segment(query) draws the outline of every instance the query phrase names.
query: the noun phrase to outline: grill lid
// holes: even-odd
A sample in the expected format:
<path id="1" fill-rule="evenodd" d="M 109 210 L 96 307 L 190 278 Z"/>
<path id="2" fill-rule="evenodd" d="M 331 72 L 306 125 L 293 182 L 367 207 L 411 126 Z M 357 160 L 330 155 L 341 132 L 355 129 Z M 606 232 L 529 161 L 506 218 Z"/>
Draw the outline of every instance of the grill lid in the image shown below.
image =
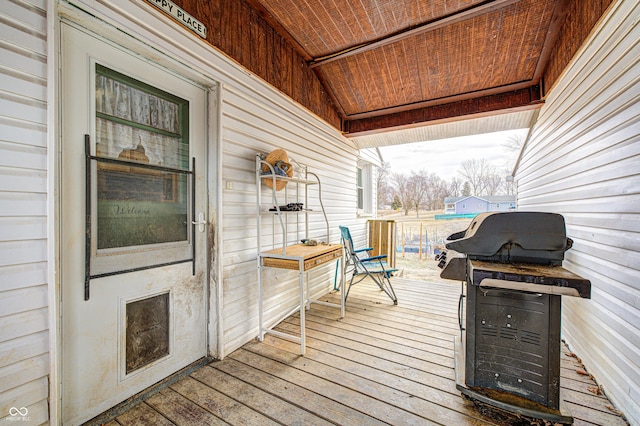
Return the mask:
<path id="1" fill-rule="evenodd" d="M 564 257 L 564 252 L 571 248 L 572 240 L 566 237 L 565 224 L 563 216 L 554 213 L 538 212 L 494 212 L 492 213 L 482 213 L 476 216 L 466 230 L 452 234 L 448 237 L 446 245 L 447 249 L 466 254 L 470 259 L 474 259 L 505 262 L 519 262 L 541 264 L 553 264 L 560 265 Z"/>

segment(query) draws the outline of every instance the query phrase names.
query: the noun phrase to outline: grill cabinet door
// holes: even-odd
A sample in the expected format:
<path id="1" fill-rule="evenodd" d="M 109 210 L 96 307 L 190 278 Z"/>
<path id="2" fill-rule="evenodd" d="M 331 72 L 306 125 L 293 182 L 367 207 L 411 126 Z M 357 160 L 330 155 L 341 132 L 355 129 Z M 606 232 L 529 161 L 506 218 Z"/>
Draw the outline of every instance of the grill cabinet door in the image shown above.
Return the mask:
<path id="1" fill-rule="evenodd" d="M 468 385 L 498 390 L 517 395 L 552 408 L 558 408 L 559 392 L 559 360 L 560 343 L 559 338 L 559 296 L 489 288 L 481 288 L 475 285 L 469 285 L 467 311 L 467 339 L 466 362 L 466 380 Z"/>

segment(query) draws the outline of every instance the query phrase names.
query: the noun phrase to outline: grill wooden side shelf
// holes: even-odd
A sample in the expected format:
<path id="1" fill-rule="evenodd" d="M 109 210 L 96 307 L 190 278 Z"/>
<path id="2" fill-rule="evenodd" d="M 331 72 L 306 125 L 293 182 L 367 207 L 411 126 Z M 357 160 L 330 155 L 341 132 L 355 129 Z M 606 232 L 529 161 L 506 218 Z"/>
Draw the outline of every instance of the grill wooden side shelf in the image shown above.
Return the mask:
<path id="1" fill-rule="evenodd" d="M 259 331 L 258 339 L 263 342 L 265 334 L 269 333 L 299 343 L 301 347 L 301 354 L 304 355 L 306 350 L 305 311 L 314 303 L 339 308 L 343 318 L 345 314 L 345 298 L 342 290 L 339 304 L 311 299 L 309 271 L 340 258 L 340 269 L 344 275 L 343 245 L 339 244 L 330 244 L 330 236 L 328 220 L 322 203 L 320 179 L 317 175 L 308 171 L 306 166 L 291 161 L 294 166 L 293 176 L 282 176 L 275 173 L 273 166 L 264 160 L 261 155 L 257 153 L 256 160 L 257 209 L 258 285 Z M 284 312 L 280 319 L 269 319 L 269 325 L 265 325 L 264 310 L 263 268 L 278 268 L 298 271 L 299 301 L 296 307 L 290 312 Z M 313 213 L 322 213 L 326 227 L 325 239 L 315 245 L 300 244 L 300 240 L 309 240 L 309 223 L 308 216 Z M 300 336 L 273 330 L 275 326 L 295 312 L 299 312 L 300 320 Z M 262 234 L 263 215 L 272 221 L 272 229 L 270 245 L 274 248 L 264 251 L 265 238 Z M 317 198 L 318 208 L 310 209 L 308 205 L 309 201 L 308 185 L 317 186 Z M 262 198 L 262 187 L 265 180 L 269 180 L 270 204 L 265 204 Z M 292 211 L 280 209 L 282 205 L 290 205 L 293 199 L 294 205 L 305 207 Z M 265 177 L 263 173 L 264 169 L 270 169 L 271 173 Z M 277 185 L 277 181 L 285 181 L 287 185 Z M 304 217 L 303 223 L 299 217 Z M 282 190 L 281 195 L 276 194 Z"/>

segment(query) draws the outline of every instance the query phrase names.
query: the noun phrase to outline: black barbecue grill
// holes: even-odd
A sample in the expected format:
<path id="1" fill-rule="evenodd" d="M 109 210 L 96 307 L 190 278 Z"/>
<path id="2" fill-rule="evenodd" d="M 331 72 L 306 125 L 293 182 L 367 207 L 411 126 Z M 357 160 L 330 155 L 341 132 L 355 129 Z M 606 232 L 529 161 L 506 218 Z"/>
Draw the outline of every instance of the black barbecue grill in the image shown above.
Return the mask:
<path id="1" fill-rule="evenodd" d="M 560 348 L 561 296 L 590 298 L 590 282 L 561 267 L 565 251 L 571 247 L 573 241 L 566 237 L 564 218 L 558 214 L 534 212 L 509 212 L 505 213 L 486 213 L 476 216 L 466 230 L 448 236 L 441 277 L 463 281 L 459 307 L 461 336 L 456 339 L 456 374 L 457 388 L 465 395 L 476 401 L 523 416 L 567 424 L 573 423 L 572 417 L 560 399 Z M 466 298 L 466 319 L 463 319 Z"/>

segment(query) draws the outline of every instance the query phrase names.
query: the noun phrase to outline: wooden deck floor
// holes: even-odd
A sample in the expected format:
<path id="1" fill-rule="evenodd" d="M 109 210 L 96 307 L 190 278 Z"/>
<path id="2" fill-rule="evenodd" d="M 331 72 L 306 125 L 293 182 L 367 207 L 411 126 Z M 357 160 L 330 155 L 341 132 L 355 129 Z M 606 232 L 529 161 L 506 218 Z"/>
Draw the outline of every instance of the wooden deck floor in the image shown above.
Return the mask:
<path id="1" fill-rule="evenodd" d="M 263 343 L 250 342 L 221 361 L 211 363 L 155 394 L 112 421 L 108 425 L 201 425 L 212 424 L 253 425 L 431 425 L 482 425 L 515 423 L 482 414 L 471 402 L 464 400 L 455 386 L 453 338 L 457 333 L 457 307 L 460 285 L 455 283 L 433 283 L 393 278 L 399 304 L 395 306 L 371 284 L 364 282 L 353 288 L 348 301 L 346 318 L 340 319 L 336 308 L 313 305 L 307 316 L 307 355 L 299 356 L 299 345 L 268 335 Z M 596 386 L 589 377 L 578 373 L 584 367 L 564 349 L 561 364 L 561 394 L 578 425 L 627 425 L 624 419 L 616 414 L 607 398 L 592 393 Z M 294 315 L 279 325 L 280 330 L 298 332 L 298 318 Z M 324 300 L 337 300 L 338 295 L 327 295 Z"/>

